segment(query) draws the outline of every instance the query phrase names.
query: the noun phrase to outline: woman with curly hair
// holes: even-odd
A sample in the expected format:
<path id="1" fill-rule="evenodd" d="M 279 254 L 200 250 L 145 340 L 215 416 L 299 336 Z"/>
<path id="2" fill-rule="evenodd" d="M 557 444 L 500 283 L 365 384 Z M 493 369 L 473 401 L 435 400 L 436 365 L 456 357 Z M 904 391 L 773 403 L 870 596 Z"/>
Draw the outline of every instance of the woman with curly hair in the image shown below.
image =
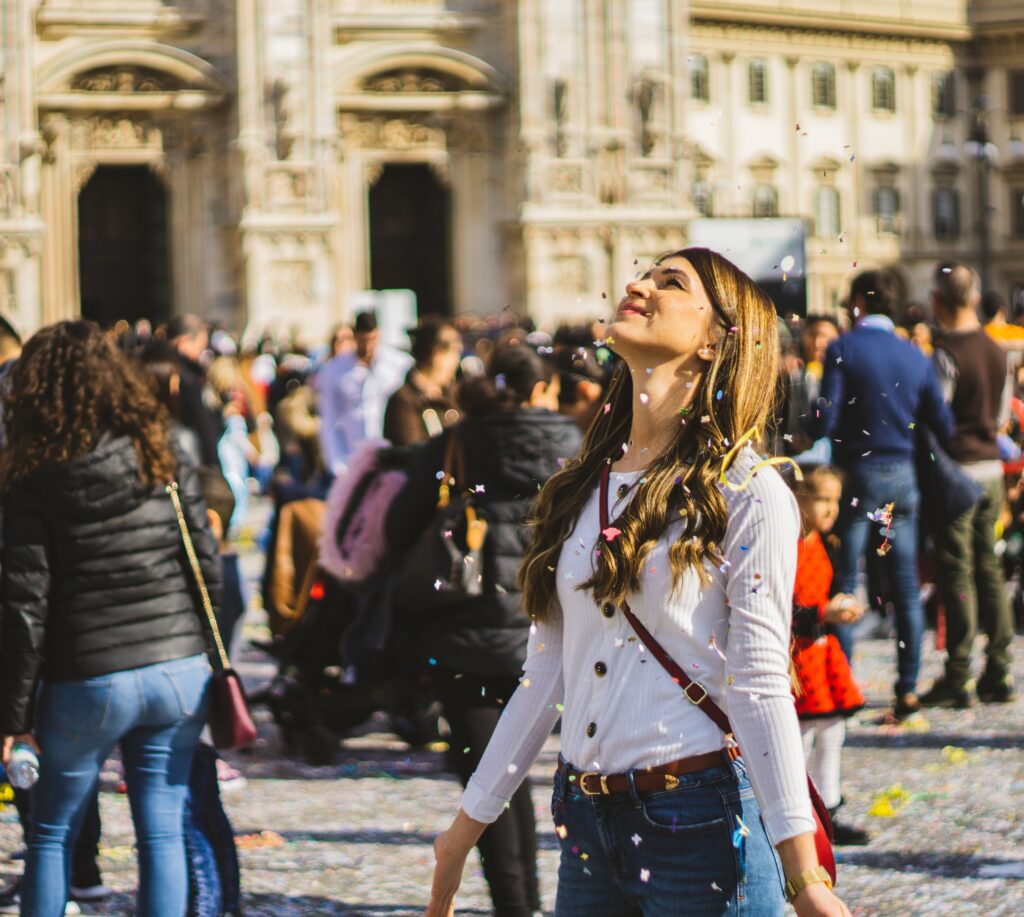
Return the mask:
<path id="1" fill-rule="evenodd" d="M 165 485 L 177 479 L 190 530 L 214 604 L 219 605 L 219 566 L 195 470 L 177 461 L 168 443 L 168 417 L 139 373 L 93 322 L 67 321 L 42 329 L 27 343 L 3 398 L 9 446 L 0 457 L 0 488 L 4 505 L 3 585 L 0 609 L 0 733 L 5 764 L 16 741 L 29 742 L 39 753 L 40 767 L 22 891 L 22 914 L 53 917 L 64 914 L 70 849 L 105 758 L 120 743 L 139 852 L 140 885 L 136 913 L 150 917 L 182 917 L 187 903 L 186 859 L 182 833 L 184 803 L 193 752 L 206 718 L 210 674 L 205 639 L 187 571 L 177 518 Z"/>
<path id="2" fill-rule="evenodd" d="M 606 401 L 588 430 L 578 459 L 550 478 L 533 504 L 533 539 L 520 571 L 524 608 L 534 618 L 522 682 L 505 709 L 450 828 L 438 837 L 429 917 L 449 916 L 469 850 L 524 780 L 557 719 L 561 716 L 561 757 L 554 779 L 552 810 L 561 847 L 557 917 L 689 917 L 736 914 L 781 917 L 785 909 L 784 885 L 799 917 L 850 917 L 818 859 L 798 721 L 790 692 L 790 618 L 799 526 L 796 502 L 781 478 L 747 443 L 769 418 L 778 374 L 777 320 L 772 302 L 744 273 L 715 252 L 691 247 L 662 257 L 640 278 L 628 284 L 605 338 L 621 359 Z"/>

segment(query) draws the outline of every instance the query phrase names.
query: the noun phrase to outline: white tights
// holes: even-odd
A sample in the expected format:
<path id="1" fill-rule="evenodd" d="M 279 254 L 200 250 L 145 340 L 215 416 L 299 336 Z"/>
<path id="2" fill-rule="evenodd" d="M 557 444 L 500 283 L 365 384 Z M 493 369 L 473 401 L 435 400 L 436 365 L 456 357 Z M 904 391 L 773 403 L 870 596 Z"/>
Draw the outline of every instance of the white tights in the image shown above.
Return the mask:
<path id="1" fill-rule="evenodd" d="M 827 808 L 832 809 L 839 805 L 841 796 L 840 789 L 840 775 L 841 753 L 845 737 L 845 717 L 829 717 L 801 721 L 800 725 L 807 768 Z"/>

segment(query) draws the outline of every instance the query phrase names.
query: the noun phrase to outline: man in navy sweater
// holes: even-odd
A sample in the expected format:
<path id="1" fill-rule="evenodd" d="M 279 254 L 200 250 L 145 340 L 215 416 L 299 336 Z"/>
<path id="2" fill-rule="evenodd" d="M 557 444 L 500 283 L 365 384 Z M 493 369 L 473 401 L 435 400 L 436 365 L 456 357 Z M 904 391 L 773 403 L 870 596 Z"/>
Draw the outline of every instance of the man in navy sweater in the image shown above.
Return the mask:
<path id="1" fill-rule="evenodd" d="M 919 494 L 914 465 L 916 426 L 928 423 L 943 442 L 952 435 L 952 415 L 944 401 L 931 362 L 919 350 L 896 336 L 893 318 L 898 302 L 898 286 L 890 273 L 882 270 L 861 272 L 851 283 L 849 306 L 855 327 L 828 347 L 819 396 L 808 420 L 808 431 L 814 440 L 825 435 L 833 439 L 833 462 L 845 473 L 843 503 L 835 531 L 841 545 L 834 587 L 838 592 L 853 593 L 857 585 L 858 569 L 872 531 L 886 526 L 870 517 L 893 503 L 888 545 L 897 621 L 898 677 L 895 686 L 895 716 L 902 720 L 921 708 L 916 693 L 924 619 L 917 574 Z M 852 625 L 838 625 L 837 635 L 849 659 L 853 657 Z"/>

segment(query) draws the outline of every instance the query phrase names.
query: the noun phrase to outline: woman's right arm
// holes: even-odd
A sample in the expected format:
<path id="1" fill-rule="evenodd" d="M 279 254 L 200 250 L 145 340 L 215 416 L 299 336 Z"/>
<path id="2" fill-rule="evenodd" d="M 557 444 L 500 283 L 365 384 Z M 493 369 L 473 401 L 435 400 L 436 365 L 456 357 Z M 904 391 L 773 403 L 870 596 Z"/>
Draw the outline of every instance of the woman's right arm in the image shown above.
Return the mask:
<path id="1" fill-rule="evenodd" d="M 3 520 L 2 605 L 0 628 L 0 735 L 18 735 L 31 731 L 36 686 L 41 666 L 51 581 L 47 550 L 47 532 L 40 514 L 13 491 L 5 507 Z"/>
<path id="2" fill-rule="evenodd" d="M 522 783 L 560 715 L 564 691 L 562 664 L 562 623 L 560 618 L 531 626 L 528 654 L 521 683 L 512 696 L 464 793 L 461 806 L 451 826 L 434 843 L 436 863 L 427 917 L 446 917 L 453 913 L 454 898 L 460 884 L 466 860 L 485 829 L 503 812 L 508 801 Z"/>

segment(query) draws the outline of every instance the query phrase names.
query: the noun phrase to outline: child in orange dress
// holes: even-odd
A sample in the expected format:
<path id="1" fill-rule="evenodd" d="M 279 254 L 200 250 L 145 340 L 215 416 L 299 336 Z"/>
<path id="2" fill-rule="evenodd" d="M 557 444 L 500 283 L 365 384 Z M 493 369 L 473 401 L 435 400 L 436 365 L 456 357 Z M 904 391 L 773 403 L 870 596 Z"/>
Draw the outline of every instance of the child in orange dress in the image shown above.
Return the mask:
<path id="1" fill-rule="evenodd" d="M 840 594 L 830 597 L 833 571 L 823 539 L 830 531 L 838 516 L 842 485 L 838 473 L 827 466 L 819 466 L 805 474 L 804 480 L 797 483 L 796 494 L 801 513 L 803 535 L 799 543 L 793 606 L 793 663 L 800 689 L 796 699 L 808 769 L 826 805 L 832 813 L 836 844 L 864 845 L 869 841 L 868 833 L 836 821 L 834 814 L 841 803 L 840 786 L 841 749 L 845 738 L 845 719 L 864 706 L 864 698 L 854 679 L 847 659 L 836 637 L 826 631 L 826 624 L 853 623 L 865 612 L 852 595 Z"/>

